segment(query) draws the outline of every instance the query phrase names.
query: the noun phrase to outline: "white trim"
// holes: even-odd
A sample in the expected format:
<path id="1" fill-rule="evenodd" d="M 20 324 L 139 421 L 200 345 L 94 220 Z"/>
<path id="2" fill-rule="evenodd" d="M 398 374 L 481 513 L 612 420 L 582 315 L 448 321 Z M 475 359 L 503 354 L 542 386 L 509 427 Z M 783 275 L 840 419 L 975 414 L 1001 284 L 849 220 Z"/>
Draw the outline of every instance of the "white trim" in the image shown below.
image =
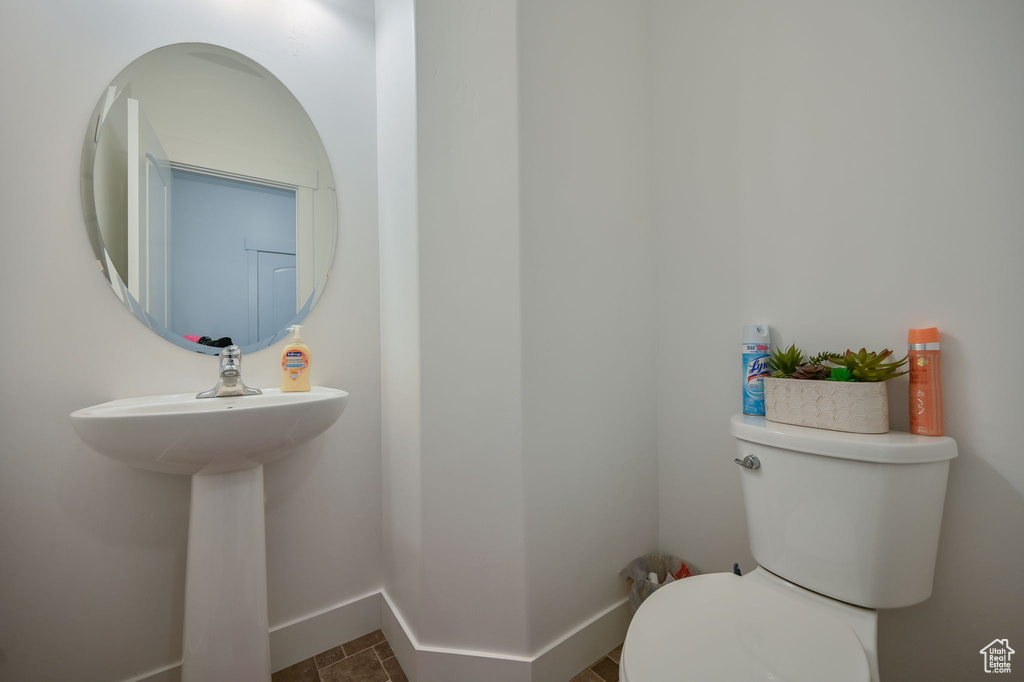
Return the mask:
<path id="1" fill-rule="evenodd" d="M 172 170 L 180 171 L 251 184 L 283 190 L 297 191 L 301 185 L 284 182 L 271 178 L 248 175 L 202 166 L 175 161 L 170 162 Z"/>
<path id="2" fill-rule="evenodd" d="M 213 144 L 196 142 L 168 132 L 161 137 L 164 146 L 173 162 L 181 166 L 189 166 L 197 168 L 216 169 L 227 174 L 244 177 L 258 177 L 270 179 L 282 184 L 308 187 L 316 189 L 319 185 L 319 173 L 317 168 L 264 156 L 247 150 L 223 148 Z"/>
<path id="3" fill-rule="evenodd" d="M 529 656 L 421 645 L 385 591 L 377 591 L 270 627 L 270 638 L 272 669 L 277 671 L 377 629 L 382 629 L 411 682 L 468 682 L 476 680 L 501 680 L 505 682 L 565 682 L 623 641 L 630 618 L 627 598 L 617 602 L 566 632 L 563 636 Z M 180 682 L 180 662 L 123 681 L 128 682 Z"/>
<path id="4" fill-rule="evenodd" d="M 248 251 L 257 251 L 270 252 L 291 255 L 296 255 L 296 250 L 293 244 L 287 240 L 272 238 L 246 237 L 244 241 L 244 248 Z"/>
<path id="5" fill-rule="evenodd" d="M 415 667 L 417 658 L 416 645 L 410 637 L 411 630 L 406 624 L 400 613 L 392 603 L 386 592 L 382 592 L 381 611 L 381 627 L 388 642 L 398 659 L 407 677 L 412 681 L 418 680 L 418 672 Z"/>
<path id="6" fill-rule="evenodd" d="M 123 682 L 180 682 L 181 678 L 180 672 L 182 661 L 178 662 L 138 676 L 126 680 Z"/>
<path id="7" fill-rule="evenodd" d="M 141 285 L 140 270 L 140 251 L 142 247 L 142 237 L 140 221 L 141 186 L 139 169 L 140 155 L 139 101 L 128 97 L 127 102 L 127 237 L 127 286 L 130 293 L 141 303 L 144 299 L 140 289 Z"/>
<path id="8" fill-rule="evenodd" d="M 296 188 L 296 241 L 295 248 L 297 257 L 296 262 L 297 272 L 296 309 L 299 310 L 316 290 L 317 275 L 315 253 L 316 248 L 334 253 L 334 244 L 321 244 L 316 242 L 315 217 L 315 190 L 300 186 Z M 330 260 L 325 269 L 329 270 Z"/>
<path id="9" fill-rule="evenodd" d="M 412 682 L 443 682 L 491 679 L 506 682 L 566 682 L 623 641 L 631 616 L 626 597 L 568 631 L 561 637 L 531 656 L 478 651 L 422 645 L 385 591 L 381 604 L 381 626 L 404 671 Z"/>
<path id="10" fill-rule="evenodd" d="M 628 598 L 624 598 L 571 630 L 533 657 L 531 682 L 562 682 L 569 680 L 623 642 L 632 616 L 629 607 Z"/>
<path id="11" fill-rule="evenodd" d="M 346 642 L 381 628 L 381 592 L 376 591 L 271 627 L 270 632 L 271 667 L 275 672 Z M 181 661 L 135 677 L 122 682 L 180 682 Z"/>
<path id="12" fill-rule="evenodd" d="M 270 628 L 270 639 L 272 668 L 275 672 L 289 666 L 381 628 L 381 592 L 377 591 L 327 608 L 318 612 L 295 619 Z"/>

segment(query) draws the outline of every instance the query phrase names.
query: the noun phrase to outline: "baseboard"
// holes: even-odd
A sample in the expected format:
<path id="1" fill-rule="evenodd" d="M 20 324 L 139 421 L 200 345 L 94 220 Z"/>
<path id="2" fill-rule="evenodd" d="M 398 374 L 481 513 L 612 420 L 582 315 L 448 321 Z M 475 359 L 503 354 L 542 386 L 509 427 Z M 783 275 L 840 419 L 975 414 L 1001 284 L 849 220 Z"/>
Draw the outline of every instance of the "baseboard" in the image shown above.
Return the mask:
<path id="1" fill-rule="evenodd" d="M 411 682 L 441 682 L 487 680 L 501 680 L 505 682 L 566 682 L 614 648 L 624 640 L 631 616 L 627 598 L 619 601 L 573 629 L 531 657 L 440 648 L 420 645 L 387 594 L 383 591 L 381 603 L 381 627 Z"/>
<path id="2" fill-rule="evenodd" d="M 417 647 L 410 636 L 410 630 L 402 619 L 400 612 L 393 605 L 386 592 L 382 592 L 381 609 L 381 626 L 384 634 L 389 644 L 396 655 L 403 670 L 411 681 L 419 679 L 415 668 L 417 661 Z"/>
<path id="3" fill-rule="evenodd" d="M 373 631 L 381 627 L 382 600 L 380 592 L 375 592 L 329 607 L 320 611 L 270 628 L 271 667 L 274 672 Z M 175 664 L 123 681 L 128 682 L 180 682 L 181 661 Z"/>
<path id="4" fill-rule="evenodd" d="M 374 592 L 274 627 L 270 628 L 270 643 L 272 670 L 277 671 L 373 631 L 381 628 L 381 592 Z"/>
<path id="5" fill-rule="evenodd" d="M 630 618 L 628 600 L 624 599 L 577 626 L 533 656 L 525 657 L 516 655 L 434 647 L 420 645 L 398 611 L 385 592 L 374 592 L 273 627 L 270 631 L 272 670 L 277 671 L 377 629 L 382 629 L 411 682 L 467 682 L 479 680 L 500 680 L 504 682 L 566 682 L 623 641 Z M 133 678 L 123 682 L 180 682 L 180 662 Z"/>
<path id="6" fill-rule="evenodd" d="M 567 682 L 623 642 L 632 616 L 627 598 L 616 603 L 575 628 L 533 658 L 531 682 Z"/>
<path id="7" fill-rule="evenodd" d="M 181 682 L 181 662 L 179 662 L 124 681 L 125 682 Z"/>

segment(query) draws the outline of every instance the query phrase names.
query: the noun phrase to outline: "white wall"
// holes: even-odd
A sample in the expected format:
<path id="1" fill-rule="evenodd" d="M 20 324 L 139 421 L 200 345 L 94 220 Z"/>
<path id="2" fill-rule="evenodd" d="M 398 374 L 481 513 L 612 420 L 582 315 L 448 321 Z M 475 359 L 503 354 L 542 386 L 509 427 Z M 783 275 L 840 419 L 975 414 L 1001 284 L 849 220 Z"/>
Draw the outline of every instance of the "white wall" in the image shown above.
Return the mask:
<path id="1" fill-rule="evenodd" d="M 901 347 L 907 327 L 937 324 L 945 333 L 948 430 L 962 448 L 952 468 L 934 597 L 921 606 L 882 614 L 882 673 L 892 679 L 967 678 L 980 672 L 978 649 L 998 636 L 1020 642 L 1024 592 L 1015 578 L 1024 556 L 1022 535 L 1007 531 L 1024 516 L 1024 474 L 1013 432 L 1012 346 L 1024 331 L 1014 311 L 1024 224 L 1024 89 L 1016 76 L 1023 61 L 1024 8 L 1016 3 L 905 2 L 856 4 L 658 1 L 646 3 L 420 3 L 414 31 L 409 0 L 379 0 L 378 40 L 393 40 L 379 119 L 375 111 L 373 10 L 368 1 L 215 4 L 191 0 L 91 4 L 53 0 L 0 9 L 0 82 L 27 104 L 7 108 L 0 203 L 5 209 L 2 309 L 10 321 L 29 322 L 32 337 L 8 332 L 8 358 L 39 358 L 39 383 L 4 393 L 0 474 L 0 679 L 120 680 L 179 660 L 188 481 L 127 469 L 85 449 L 70 430 L 69 411 L 114 397 L 205 388 L 216 363 L 159 341 L 121 308 L 92 264 L 78 201 L 78 163 L 85 123 L 103 87 L 129 61 L 160 44 L 211 41 L 247 54 L 276 74 L 305 106 L 327 146 L 339 188 L 342 230 L 333 279 L 307 323 L 316 381 L 352 392 L 346 415 L 324 437 L 266 471 L 271 625 L 278 625 L 377 590 L 381 581 L 424 648 L 490 651 L 520 662 L 624 593 L 614 574 L 627 559 L 656 547 L 682 555 L 707 572 L 751 565 L 727 419 L 739 407 L 737 346 L 741 323 L 769 322 L 779 343 L 799 342 L 809 350 L 857 345 Z M 246 358 L 246 377 L 257 386 L 276 383 L 274 347 Z M 381 142 L 381 268 L 377 271 L 376 134 L 377 125 L 395 135 Z M 381 381 L 384 387 L 384 524 L 380 522 Z M 378 373 L 378 315 L 383 329 L 383 380 Z M 1009 351 L 1002 371 L 993 350 Z"/>
<path id="2" fill-rule="evenodd" d="M 654 253 L 651 223 L 648 31 L 646 4 L 627 0 L 520 0 L 518 9 L 523 357 L 525 503 L 529 591 L 530 650 L 537 651 L 623 597 L 626 584 L 617 572 L 635 557 L 657 549 L 657 451 L 655 417 Z"/>
<path id="3" fill-rule="evenodd" d="M 189 495 L 189 480 L 133 470 L 89 451 L 73 434 L 67 415 L 77 408 L 119 397 L 202 390 L 214 382 L 217 360 L 179 349 L 153 335 L 121 307 L 93 263 L 79 203 L 79 163 L 86 123 L 104 86 L 132 59 L 160 45 L 184 41 L 215 42 L 248 55 L 279 77 L 305 106 L 327 148 L 339 188 L 340 234 L 332 279 L 303 331 L 314 354 L 313 381 L 350 391 L 350 403 L 339 423 L 322 437 L 266 470 L 269 600 L 272 627 L 380 589 L 380 408 L 373 6 L 363 1 L 210 3 L 199 0 L 88 3 L 52 0 L 35 3 L 5 3 L 0 11 L 0 84 L 20 102 L 6 110 L 0 141 L 0 203 L 4 208 L 0 309 L 8 322 L 5 351 L 23 377 L 2 394 L 0 471 L 0 680 L 120 680 L 180 661 L 184 561 Z M 244 358 L 247 382 L 257 386 L 276 385 L 279 345 Z"/>
<path id="4" fill-rule="evenodd" d="M 415 26 L 413 0 L 376 0 L 377 75 L 381 309 L 383 583 L 387 595 L 414 633 L 420 631 L 419 589 L 422 551 L 421 491 L 419 279 L 416 100 Z M 406 654 L 401 659 L 411 675 L 412 656 Z M 389 640 L 398 645 L 397 633 L 387 632 Z"/>
<path id="5" fill-rule="evenodd" d="M 704 571 L 728 570 L 734 560 L 751 569 L 728 418 L 740 408 L 738 345 L 742 323 L 768 322 L 778 344 L 798 343 L 811 352 L 855 346 L 903 348 L 907 328 L 937 325 L 943 333 L 947 434 L 959 440 L 960 457 L 952 463 L 933 597 L 921 605 L 880 615 L 881 675 L 892 680 L 966 679 L 983 676 L 979 650 L 996 637 L 1024 643 L 1024 590 L 1019 579 L 1024 556 L 1024 464 L 1020 456 L 1015 344 L 1024 334 L 1018 299 L 1024 288 L 1024 127 L 1024 4 L 919 1 L 850 3 L 656 0 L 652 3 L 655 216 L 659 257 L 659 414 L 661 546 L 689 558 Z M 907 428 L 903 378 L 889 388 L 895 428 Z"/>
<path id="6" fill-rule="evenodd" d="M 521 339 L 515 1 L 483 3 L 418 3 L 416 10 L 420 322 L 422 446 L 422 509 L 421 638 L 424 644 L 520 654 L 524 652 L 526 600 L 523 503 Z"/>
<path id="7" fill-rule="evenodd" d="M 451 3 L 423 7 L 406 0 L 377 0 L 381 210 L 382 374 L 385 411 L 383 447 L 385 591 L 404 624 L 410 647 L 521 653 L 525 647 L 525 593 L 521 441 L 519 287 L 514 2 L 492 3 L 485 7 L 459 7 Z M 413 679 L 429 678 L 410 649 L 405 656 L 397 640 L 400 657 Z"/>
<path id="8" fill-rule="evenodd" d="M 650 220 L 646 15 L 629 2 L 562 3 L 554 9 L 541 2 L 418 3 L 380 0 L 378 8 L 378 45 L 384 396 L 385 588 L 418 652 L 402 660 L 413 679 L 475 679 L 480 670 L 508 679 L 566 679 L 621 640 L 620 618 L 601 624 L 609 642 L 573 643 L 574 653 L 547 658 L 548 648 L 624 600 L 625 582 L 616 574 L 632 557 L 655 549 L 657 524 L 654 366 L 653 243 Z M 619 41 L 618 51 L 606 51 L 608 41 Z"/>

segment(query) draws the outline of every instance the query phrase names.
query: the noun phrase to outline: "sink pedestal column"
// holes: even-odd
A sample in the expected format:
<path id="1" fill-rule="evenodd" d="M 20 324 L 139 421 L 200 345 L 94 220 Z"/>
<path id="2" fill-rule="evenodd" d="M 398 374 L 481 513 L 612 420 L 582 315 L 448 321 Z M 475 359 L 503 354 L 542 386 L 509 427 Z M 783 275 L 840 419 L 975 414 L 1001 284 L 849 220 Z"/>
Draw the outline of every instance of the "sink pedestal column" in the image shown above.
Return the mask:
<path id="1" fill-rule="evenodd" d="M 263 394 L 201 399 L 192 394 L 173 394 L 116 400 L 72 412 L 70 420 L 76 432 L 89 446 L 114 459 L 146 470 L 191 476 L 192 490 L 186 572 L 182 682 L 271 682 L 267 600 L 263 465 L 287 456 L 295 447 L 320 435 L 340 418 L 349 397 L 345 391 L 316 386 L 307 392 L 282 392 L 278 389 L 264 389 Z"/>
<path id="2" fill-rule="evenodd" d="M 182 682 L 223 682 L 227 680 L 244 680 L 248 682 L 269 682 L 271 678 L 267 601 L 263 466 L 257 466 L 233 472 L 192 476 L 190 517 L 187 556 Z"/>

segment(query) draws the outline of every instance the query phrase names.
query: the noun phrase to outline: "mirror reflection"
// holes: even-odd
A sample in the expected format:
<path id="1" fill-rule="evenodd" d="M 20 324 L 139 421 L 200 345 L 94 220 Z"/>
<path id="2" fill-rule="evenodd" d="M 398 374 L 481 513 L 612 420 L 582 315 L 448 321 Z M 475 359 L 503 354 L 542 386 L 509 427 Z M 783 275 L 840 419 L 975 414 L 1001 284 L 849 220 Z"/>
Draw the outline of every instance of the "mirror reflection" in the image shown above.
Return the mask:
<path id="1" fill-rule="evenodd" d="M 91 120 L 83 149 L 82 194 L 85 219 L 98 265 L 122 303 L 157 334 L 182 347 L 211 354 L 234 342 L 248 352 L 270 345 L 287 334 L 287 327 L 302 320 L 323 290 L 335 250 L 337 210 L 334 182 L 326 152 L 310 119 L 295 97 L 268 71 L 241 54 L 215 45 L 191 43 L 167 46 L 141 56 L 118 75 L 102 95 Z"/>

